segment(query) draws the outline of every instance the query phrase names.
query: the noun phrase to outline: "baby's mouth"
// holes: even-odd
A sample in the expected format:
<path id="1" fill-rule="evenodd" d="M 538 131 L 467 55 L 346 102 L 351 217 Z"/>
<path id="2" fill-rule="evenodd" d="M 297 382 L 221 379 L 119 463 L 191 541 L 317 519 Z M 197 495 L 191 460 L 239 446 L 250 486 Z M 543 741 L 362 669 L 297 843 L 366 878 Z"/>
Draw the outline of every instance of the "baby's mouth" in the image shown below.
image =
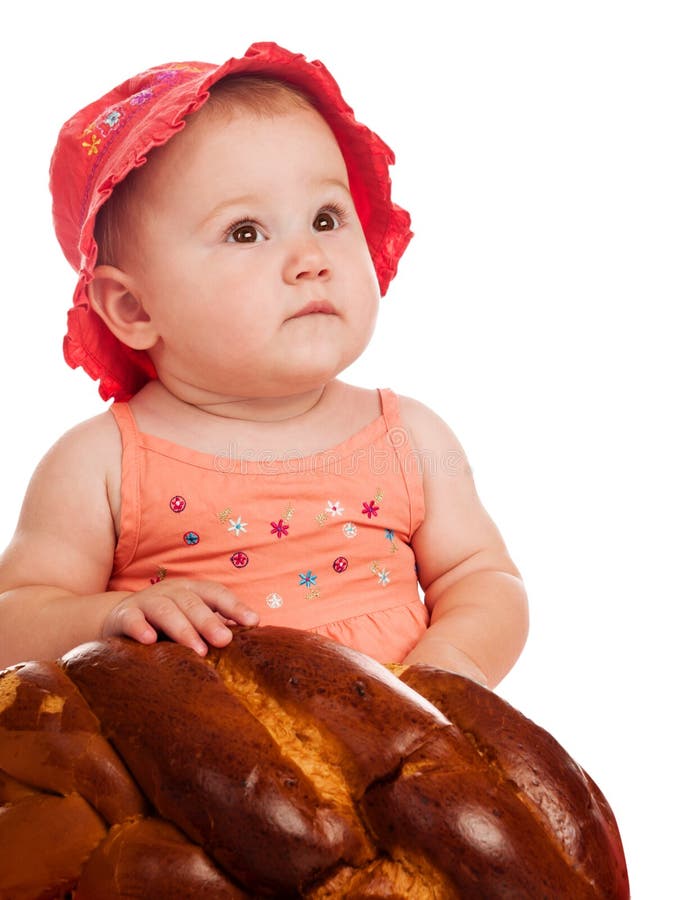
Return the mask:
<path id="1" fill-rule="evenodd" d="M 337 315 L 336 311 L 332 305 L 327 301 L 323 300 L 313 301 L 305 305 L 293 315 L 288 318 L 287 320 L 299 318 L 304 316 L 321 314 L 322 315 Z"/>

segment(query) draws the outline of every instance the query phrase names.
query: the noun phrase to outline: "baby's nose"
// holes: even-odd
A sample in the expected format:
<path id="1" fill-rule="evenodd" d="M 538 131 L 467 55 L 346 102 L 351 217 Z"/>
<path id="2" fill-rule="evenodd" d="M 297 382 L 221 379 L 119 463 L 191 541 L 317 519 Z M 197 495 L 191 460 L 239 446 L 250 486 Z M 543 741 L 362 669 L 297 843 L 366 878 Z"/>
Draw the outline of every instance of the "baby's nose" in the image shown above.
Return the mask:
<path id="1" fill-rule="evenodd" d="M 306 239 L 294 242 L 287 257 L 284 267 L 284 279 L 290 283 L 311 279 L 327 279 L 330 275 L 329 262 L 319 242 L 315 237 L 311 236 Z"/>

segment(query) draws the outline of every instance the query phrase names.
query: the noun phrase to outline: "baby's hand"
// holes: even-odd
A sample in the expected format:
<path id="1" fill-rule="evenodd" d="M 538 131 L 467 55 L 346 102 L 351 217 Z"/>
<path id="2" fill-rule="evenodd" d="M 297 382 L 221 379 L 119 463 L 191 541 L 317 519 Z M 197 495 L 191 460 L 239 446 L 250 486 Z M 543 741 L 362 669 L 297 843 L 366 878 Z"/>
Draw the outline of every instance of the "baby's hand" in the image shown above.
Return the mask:
<path id="1" fill-rule="evenodd" d="M 208 646 L 202 638 L 213 646 L 224 647 L 231 641 L 232 633 L 224 622 L 233 621 L 239 624 L 253 626 L 259 622 L 258 614 L 237 599 L 231 591 L 217 582 L 171 578 L 129 595 L 119 602 L 106 616 L 102 629 L 102 637 L 125 635 L 145 644 L 155 643 L 158 629 L 171 639 L 205 656 Z"/>

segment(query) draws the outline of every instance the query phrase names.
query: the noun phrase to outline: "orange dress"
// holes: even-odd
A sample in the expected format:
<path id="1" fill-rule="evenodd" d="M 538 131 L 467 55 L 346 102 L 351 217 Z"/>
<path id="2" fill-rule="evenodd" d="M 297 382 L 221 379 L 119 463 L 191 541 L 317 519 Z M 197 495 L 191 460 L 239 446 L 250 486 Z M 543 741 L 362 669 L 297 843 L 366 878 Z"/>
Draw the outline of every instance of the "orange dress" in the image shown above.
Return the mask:
<path id="1" fill-rule="evenodd" d="M 415 559 L 410 542 L 425 513 L 420 465 L 400 419 L 396 394 L 380 390 L 382 415 L 340 445 L 314 456 L 248 460 L 203 453 L 139 431 L 128 403 L 119 401 L 110 406 L 122 436 L 121 528 L 108 589 L 138 591 L 167 576 L 219 581 L 260 614 L 260 624 L 283 625 L 317 632 L 385 662 L 400 662 L 427 629 L 429 615 L 419 595 Z"/>

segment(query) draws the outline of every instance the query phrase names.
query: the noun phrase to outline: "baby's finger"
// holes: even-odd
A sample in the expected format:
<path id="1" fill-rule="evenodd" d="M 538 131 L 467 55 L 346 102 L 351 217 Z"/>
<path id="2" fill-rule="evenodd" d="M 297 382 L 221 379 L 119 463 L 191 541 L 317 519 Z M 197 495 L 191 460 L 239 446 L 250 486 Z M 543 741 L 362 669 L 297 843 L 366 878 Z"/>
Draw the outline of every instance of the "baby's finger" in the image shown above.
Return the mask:
<path id="1" fill-rule="evenodd" d="M 218 634 L 228 630 L 220 623 L 202 600 L 191 590 L 175 585 L 168 593 L 146 597 L 141 606 L 147 620 L 172 640 L 190 648 L 203 656 L 207 651 L 207 647 L 200 637 L 201 628 L 204 624 L 207 631 L 207 617 L 211 618 Z"/>
<path id="2" fill-rule="evenodd" d="M 256 611 L 242 602 L 228 589 L 217 582 L 205 581 L 188 581 L 188 587 L 199 595 L 209 607 L 219 613 L 227 619 L 232 620 L 242 625 L 251 626 L 257 625 L 259 621 L 259 616 Z"/>
<path id="3" fill-rule="evenodd" d="M 145 644 L 150 644 L 156 642 L 157 634 L 155 630 L 148 622 L 142 610 L 134 606 L 127 606 L 123 604 L 113 610 L 106 627 L 103 631 L 103 637 L 115 635 L 124 635 Z"/>

